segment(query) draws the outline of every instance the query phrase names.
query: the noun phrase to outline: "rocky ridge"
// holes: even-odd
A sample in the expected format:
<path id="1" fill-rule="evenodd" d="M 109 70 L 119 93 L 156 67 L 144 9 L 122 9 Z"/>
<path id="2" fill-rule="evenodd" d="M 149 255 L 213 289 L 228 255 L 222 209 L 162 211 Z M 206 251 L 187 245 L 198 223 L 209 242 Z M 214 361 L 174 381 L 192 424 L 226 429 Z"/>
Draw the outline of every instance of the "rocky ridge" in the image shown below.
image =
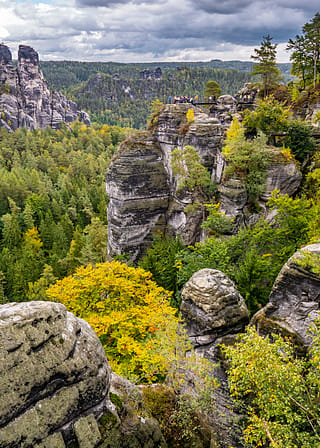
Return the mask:
<path id="1" fill-rule="evenodd" d="M 171 160 L 171 155 L 174 149 L 190 145 L 194 146 L 199 153 L 203 164 L 211 170 L 215 179 L 221 176 L 222 170 L 219 165 L 221 159 L 217 160 L 222 142 L 222 133 L 220 124 L 218 120 L 210 117 L 201 109 L 189 104 L 166 105 L 148 131 L 136 132 L 121 144 L 108 170 L 106 180 L 106 188 L 109 196 L 108 213 L 108 241 L 110 254 L 130 254 L 131 258 L 137 259 L 151 243 L 155 230 L 164 231 L 169 227 L 174 234 L 180 233 L 186 244 L 192 244 L 199 239 L 201 231 L 202 213 L 197 212 L 187 215 L 184 210 L 187 205 L 193 203 L 196 198 L 191 191 L 177 191 L 177 177 L 172 175 Z M 193 108 L 195 120 L 191 123 L 187 123 L 186 114 L 189 108 Z"/>
<path id="2" fill-rule="evenodd" d="M 70 123 L 76 120 L 82 121 L 86 124 L 90 124 L 88 113 L 78 110 L 76 103 L 67 99 L 62 93 L 50 90 L 39 68 L 39 57 L 37 52 L 31 47 L 24 45 L 19 45 L 18 58 L 18 66 L 14 67 L 10 50 L 6 45 L 0 43 L 0 127 L 3 127 L 10 131 L 20 128 L 34 129 L 39 128 L 43 129 L 49 126 L 57 130 L 62 122 Z"/>
<path id="3" fill-rule="evenodd" d="M 187 246 L 202 239 L 204 234 L 201 225 L 205 218 L 203 210 L 196 208 L 191 212 L 186 213 L 186 207 L 197 202 L 206 202 L 207 198 L 187 189 L 181 190 L 177 189 L 178 177 L 172 174 L 171 155 L 175 148 L 183 148 L 190 144 L 196 149 L 204 166 L 209 170 L 212 182 L 217 184 L 221 212 L 233 219 L 235 232 L 239 226 L 248 224 L 259 218 L 259 213 L 269 214 L 267 203 L 273 190 L 277 188 L 281 193 L 292 195 L 300 185 L 302 176 L 298 166 L 292 161 L 285 160 L 280 149 L 273 148 L 274 157 L 267 170 L 266 187 L 257 202 L 261 212 L 253 212 L 248 201 L 248 195 L 244 182 L 240 178 L 224 178 L 225 161 L 222 151 L 224 132 L 234 112 L 234 99 L 229 96 L 223 96 L 217 101 L 215 116 L 194 105 L 185 103 L 164 105 L 152 119 L 148 131 L 135 133 L 122 143 L 108 170 L 106 178 L 106 188 L 109 196 L 108 211 L 108 246 L 110 256 L 127 254 L 133 260 L 138 259 L 150 245 L 155 231 L 166 232 L 174 236 L 179 234 Z M 190 109 L 194 112 L 194 120 L 187 121 L 186 115 Z"/>

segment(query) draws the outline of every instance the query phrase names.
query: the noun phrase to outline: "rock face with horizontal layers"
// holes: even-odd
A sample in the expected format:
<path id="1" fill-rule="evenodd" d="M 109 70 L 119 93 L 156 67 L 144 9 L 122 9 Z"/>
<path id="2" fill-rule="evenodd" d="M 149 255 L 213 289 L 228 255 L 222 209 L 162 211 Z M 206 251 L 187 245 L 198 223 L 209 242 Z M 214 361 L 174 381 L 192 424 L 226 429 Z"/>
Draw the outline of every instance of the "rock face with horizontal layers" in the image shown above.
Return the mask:
<path id="1" fill-rule="evenodd" d="M 221 365 L 221 359 L 220 344 L 229 344 L 234 342 L 238 333 L 243 332 L 249 320 L 248 310 L 242 297 L 228 277 L 220 271 L 211 269 L 202 269 L 194 274 L 186 284 L 182 292 L 182 301 L 180 311 L 186 325 L 187 332 L 196 352 L 215 363 L 219 363 L 213 370 L 213 374 L 218 380 L 220 384 L 215 394 L 215 405 L 209 422 L 215 434 L 216 446 L 222 448 L 237 447 L 241 446 L 240 439 L 239 415 L 230 397 L 228 387 L 226 374 Z"/>
<path id="2" fill-rule="evenodd" d="M 285 194 L 292 196 L 298 189 L 301 183 L 302 178 L 302 174 L 299 167 L 295 161 L 287 161 L 279 148 L 273 148 L 272 153 L 272 159 L 266 171 L 265 187 L 263 191 L 256 201 L 259 211 L 255 212 L 248 202 L 248 196 L 244 180 L 234 176 L 224 180 L 217 186 L 220 194 L 220 211 L 233 220 L 233 226 L 235 232 L 242 226 L 250 224 L 258 220 L 262 213 L 268 219 L 273 217 L 273 212 L 268 208 L 267 203 L 270 199 L 274 190 L 278 190 L 280 194 Z"/>
<path id="3" fill-rule="evenodd" d="M 59 128 L 61 122 L 69 123 L 78 119 L 86 124 L 90 124 L 90 120 L 88 114 L 78 110 L 77 105 L 59 92 L 51 92 L 39 68 L 39 57 L 37 52 L 31 47 L 24 45 L 19 46 L 17 69 L 13 66 L 11 53 L 8 47 L 0 43 L 0 127 L 4 127 L 9 131 L 25 127 L 28 129 L 45 128 L 49 126 L 55 129 Z"/>
<path id="4" fill-rule="evenodd" d="M 196 352 L 201 352 L 205 351 L 206 357 L 216 360 L 215 353 L 217 342 L 221 337 L 233 335 L 243 331 L 246 325 L 249 321 L 248 310 L 242 297 L 231 280 L 219 270 L 209 269 L 202 269 L 194 274 L 186 284 L 183 289 L 182 294 L 182 301 L 180 310 L 185 323 L 190 340 L 195 348 Z"/>
<path id="5" fill-rule="evenodd" d="M 222 151 L 224 124 L 217 118 L 211 116 L 202 109 L 191 104 L 166 104 L 152 117 L 148 130 L 143 132 L 139 131 L 122 143 L 108 169 L 106 180 L 106 188 L 109 196 L 108 211 L 108 249 L 110 256 L 127 254 L 132 260 L 136 260 L 142 256 L 150 245 L 156 231 L 167 232 L 173 236 L 180 235 L 185 244 L 189 245 L 201 240 L 205 236 L 201 225 L 205 218 L 204 209 L 194 207 L 192 212 L 186 212 L 186 207 L 199 202 L 206 203 L 209 198 L 193 190 L 177 188 L 178 176 L 173 174 L 171 163 L 172 153 L 176 147 L 181 149 L 189 145 L 194 147 L 199 154 L 201 162 L 209 171 L 212 181 L 216 183 L 219 193 L 220 211 L 233 220 L 233 233 L 242 226 L 254 223 L 263 215 L 272 220 L 273 215 L 267 205 L 273 190 L 278 190 L 282 194 L 293 195 L 300 185 L 302 175 L 296 163 L 286 159 L 279 148 L 270 148 L 271 160 L 266 173 L 265 189 L 254 204 L 249 203 L 247 190 L 244 180 L 233 176 L 229 178 L 224 177 L 225 161 Z M 235 100 L 229 96 L 223 96 L 218 99 L 217 106 L 230 106 L 228 117 L 233 116 Z"/>
<path id="6" fill-rule="evenodd" d="M 302 262 L 308 257 L 317 257 L 317 263 L 319 263 L 320 251 L 320 243 L 309 245 L 298 251 L 291 257 L 281 270 L 275 282 L 270 295 L 268 304 L 254 315 L 252 322 L 257 328 L 260 334 L 279 333 L 292 338 L 296 343 L 302 347 L 308 347 L 312 340 L 308 334 L 311 323 L 320 315 L 320 276 L 312 271 L 306 262 Z"/>
<path id="7" fill-rule="evenodd" d="M 199 211 L 189 214 L 185 213 L 185 207 L 195 201 L 195 193 L 190 191 L 177 191 L 177 177 L 173 175 L 171 165 L 171 154 L 175 148 L 182 148 L 188 145 L 194 146 L 200 155 L 202 163 L 212 172 L 213 180 L 220 179 L 222 171 L 221 147 L 222 143 L 222 135 L 220 122 L 214 118 L 210 118 L 202 109 L 195 107 L 190 104 L 165 105 L 160 112 L 154 119 L 149 130 L 144 132 L 138 131 L 122 143 L 107 172 L 106 183 L 107 192 L 109 196 L 108 211 L 108 241 L 110 254 L 130 254 L 131 259 L 136 259 L 140 257 L 151 243 L 154 232 L 168 230 L 174 235 L 180 234 L 184 240 L 186 244 L 192 244 L 200 239 L 202 215 Z M 188 123 L 186 116 L 189 109 L 193 110 L 194 120 Z"/>
<path id="8" fill-rule="evenodd" d="M 111 372 L 102 345 L 90 326 L 84 321 L 67 312 L 62 304 L 48 302 L 29 302 L 25 303 L 12 303 L 0 306 L 0 351 L 1 355 L 0 372 L 0 448 L 64 448 L 67 443 L 77 439 L 79 448 L 94 448 L 101 438 L 97 420 L 107 404 Z M 82 440 L 84 431 L 88 440 Z"/>

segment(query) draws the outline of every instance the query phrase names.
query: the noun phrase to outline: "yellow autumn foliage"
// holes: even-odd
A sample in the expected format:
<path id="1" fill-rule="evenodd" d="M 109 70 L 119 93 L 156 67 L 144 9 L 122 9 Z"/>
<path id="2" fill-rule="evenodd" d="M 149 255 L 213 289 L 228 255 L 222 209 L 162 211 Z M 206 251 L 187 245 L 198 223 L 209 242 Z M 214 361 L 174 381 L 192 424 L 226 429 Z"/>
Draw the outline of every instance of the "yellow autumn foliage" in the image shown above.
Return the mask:
<path id="1" fill-rule="evenodd" d="M 111 366 L 116 373 L 141 381 L 152 381 L 166 374 L 170 364 L 174 348 L 178 325 L 178 320 L 175 309 L 170 306 L 170 297 L 171 293 L 158 286 L 151 278 L 152 274 L 140 268 L 133 268 L 117 261 L 112 261 L 78 268 L 75 274 L 58 281 L 47 290 L 46 294 L 49 299 L 63 303 L 69 311 L 86 320 L 94 329 L 103 344 Z"/>

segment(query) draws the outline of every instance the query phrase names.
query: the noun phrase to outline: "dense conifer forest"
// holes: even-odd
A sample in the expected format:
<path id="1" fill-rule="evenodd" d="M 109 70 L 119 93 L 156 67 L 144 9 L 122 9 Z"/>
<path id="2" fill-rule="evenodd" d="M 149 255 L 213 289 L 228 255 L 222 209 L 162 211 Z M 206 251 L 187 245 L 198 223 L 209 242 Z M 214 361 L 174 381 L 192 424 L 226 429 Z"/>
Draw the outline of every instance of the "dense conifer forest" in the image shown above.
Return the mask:
<path id="1" fill-rule="evenodd" d="M 234 95 L 242 88 L 244 83 L 252 81 L 250 74 L 253 64 L 249 62 L 232 61 L 226 62 L 214 60 L 209 62 L 132 64 L 80 62 L 65 61 L 57 62 L 41 62 L 41 68 L 50 86 L 55 89 L 64 91 L 68 96 L 76 101 L 79 107 L 89 112 L 92 120 L 100 124 L 104 124 L 131 127 L 141 129 L 145 128 L 147 120 L 151 112 L 151 102 L 157 99 L 166 104 L 170 96 L 179 95 L 191 97 L 198 95 L 204 100 L 203 93 L 207 82 L 214 79 L 220 86 L 223 94 L 229 94 Z M 281 67 L 286 78 L 288 79 L 291 64 L 282 64 Z M 155 71 L 160 68 L 160 75 Z"/>
<path id="2" fill-rule="evenodd" d="M 107 247 L 106 220 L 107 197 L 105 191 L 105 174 L 110 160 L 121 140 L 125 138 L 127 130 L 115 127 L 103 127 L 95 129 L 76 122 L 72 128 L 62 127 L 59 131 L 47 130 L 28 131 L 24 129 L 10 134 L 4 129 L 0 129 L 0 180 L 1 248 L 0 258 L 1 284 L 0 289 L 1 301 L 21 301 L 42 296 L 45 289 L 54 278 L 60 278 L 73 272 L 76 266 L 105 260 Z"/>

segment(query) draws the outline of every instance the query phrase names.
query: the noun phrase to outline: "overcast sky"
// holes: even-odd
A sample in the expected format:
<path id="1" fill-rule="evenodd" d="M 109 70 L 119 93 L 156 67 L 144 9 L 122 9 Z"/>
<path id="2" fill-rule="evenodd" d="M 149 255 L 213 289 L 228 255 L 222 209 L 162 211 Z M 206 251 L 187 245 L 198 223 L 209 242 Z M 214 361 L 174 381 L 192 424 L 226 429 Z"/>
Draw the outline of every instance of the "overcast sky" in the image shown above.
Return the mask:
<path id="1" fill-rule="evenodd" d="M 204 61 L 212 59 L 233 60 L 250 60 L 254 48 L 259 46 L 263 36 L 270 34 L 278 45 L 278 62 L 289 62 L 289 54 L 285 50 L 287 40 L 300 33 L 303 25 L 311 19 L 320 9 L 319 0 L 253 0 L 74 0 L 0 0 L 0 40 L 9 46 L 15 59 L 19 43 L 31 45 L 39 54 L 41 60 L 63 60 L 141 62 L 166 61 Z"/>

